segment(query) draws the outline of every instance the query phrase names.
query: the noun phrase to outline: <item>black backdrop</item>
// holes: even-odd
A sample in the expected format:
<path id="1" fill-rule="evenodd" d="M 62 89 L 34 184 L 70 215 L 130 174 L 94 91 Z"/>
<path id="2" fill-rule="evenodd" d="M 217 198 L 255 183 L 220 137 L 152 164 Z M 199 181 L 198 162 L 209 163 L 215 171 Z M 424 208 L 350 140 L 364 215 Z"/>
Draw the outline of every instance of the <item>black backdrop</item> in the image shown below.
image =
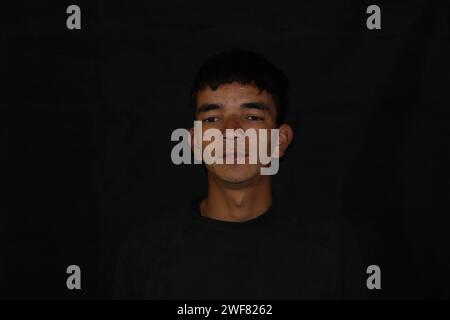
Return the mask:
<path id="1" fill-rule="evenodd" d="M 450 237 L 447 231 L 450 220 L 449 14 L 447 1 L 375 1 L 381 7 L 382 29 L 371 31 L 366 28 L 368 1 L 298 1 L 287 3 L 275 1 L 121 1 L 85 1 L 31 2 L 4 11 L 2 26 L 5 60 L 1 100 L 2 156 L 2 179 L 6 192 L 2 193 L 0 224 L 0 296 L 8 298 L 106 298 L 110 296 L 115 256 L 118 246 L 129 230 L 150 216 L 158 215 L 173 204 L 185 202 L 205 192 L 205 174 L 199 166 L 174 166 L 170 160 L 172 130 L 193 124 L 188 106 L 188 91 L 198 64 L 214 53 L 233 47 L 258 51 L 286 71 L 292 83 L 288 121 L 295 129 L 294 142 L 274 181 L 275 187 L 291 203 L 290 214 L 343 215 L 356 228 L 366 264 L 379 264 L 382 272 L 382 290 L 370 293 L 373 298 L 450 298 Z M 82 268 L 82 290 L 69 291 L 66 287 L 66 267 L 73 263 Z M 82 30 L 66 29 L 66 9 L 71 3 L 81 6 Z"/>

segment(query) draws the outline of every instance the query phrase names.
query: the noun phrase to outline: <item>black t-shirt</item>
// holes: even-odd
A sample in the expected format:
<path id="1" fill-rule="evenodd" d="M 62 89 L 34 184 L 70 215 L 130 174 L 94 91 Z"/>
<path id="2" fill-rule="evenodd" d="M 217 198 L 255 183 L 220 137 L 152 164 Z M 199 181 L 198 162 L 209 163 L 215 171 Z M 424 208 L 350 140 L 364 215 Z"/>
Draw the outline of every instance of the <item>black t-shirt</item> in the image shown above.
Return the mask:
<path id="1" fill-rule="evenodd" d="M 334 219 L 306 217 L 301 216 L 297 219 L 292 219 L 278 210 L 275 203 L 267 212 L 247 222 L 228 222 L 202 217 L 197 203 L 166 215 L 162 218 L 144 225 L 132 233 L 122 247 L 118 256 L 114 294 L 116 299 L 331 299 L 366 298 L 365 269 L 361 262 L 356 242 L 346 225 Z"/>

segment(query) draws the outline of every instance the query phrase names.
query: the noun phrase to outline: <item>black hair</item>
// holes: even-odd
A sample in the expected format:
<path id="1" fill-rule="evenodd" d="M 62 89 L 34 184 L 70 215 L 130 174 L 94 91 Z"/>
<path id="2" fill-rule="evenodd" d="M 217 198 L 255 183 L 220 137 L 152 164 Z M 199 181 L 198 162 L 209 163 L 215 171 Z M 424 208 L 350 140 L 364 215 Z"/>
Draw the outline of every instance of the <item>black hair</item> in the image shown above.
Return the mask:
<path id="1" fill-rule="evenodd" d="M 236 82 L 246 85 L 251 84 L 255 85 L 261 92 L 265 91 L 271 95 L 275 103 L 277 110 L 276 124 L 281 124 L 285 114 L 288 102 L 288 94 L 289 84 L 287 76 L 279 69 L 260 55 L 254 52 L 239 50 L 232 50 L 223 52 L 215 55 L 210 58 L 201 65 L 195 78 L 191 91 L 191 107 L 195 116 L 197 97 L 197 93 L 201 90 L 209 86 L 212 90 L 216 90 L 220 85 Z"/>

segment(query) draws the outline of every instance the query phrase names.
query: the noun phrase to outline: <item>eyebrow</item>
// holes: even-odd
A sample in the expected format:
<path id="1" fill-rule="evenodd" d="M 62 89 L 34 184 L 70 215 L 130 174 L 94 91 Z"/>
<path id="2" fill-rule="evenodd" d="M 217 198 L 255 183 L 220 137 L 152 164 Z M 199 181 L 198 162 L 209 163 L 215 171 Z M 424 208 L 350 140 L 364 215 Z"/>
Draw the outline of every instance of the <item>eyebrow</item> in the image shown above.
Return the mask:
<path id="1" fill-rule="evenodd" d="M 265 103 L 259 102 L 248 102 L 250 103 L 245 103 L 241 104 L 241 108 L 252 109 L 257 109 L 263 111 L 269 111 L 269 107 Z"/>
<path id="2" fill-rule="evenodd" d="M 223 104 L 211 103 L 206 103 L 201 105 L 200 105 L 196 112 L 197 115 L 201 113 L 204 113 L 209 111 L 218 109 L 223 108 Z"/>
<path id="3" fill-rule="evenodd" d="M 204 113 L 210 111 L 220 109 L 224 107 L 223 104 L 213 103 L 207 103 L 200 105 L 199 108 L 198 107 L 196 114 Z M 265 103 L 259 102 L 248 102 L 240 105 L 241 108 L 246 109 L 257 109 L 263 111 L 269 111 L 269 107 Z"/>

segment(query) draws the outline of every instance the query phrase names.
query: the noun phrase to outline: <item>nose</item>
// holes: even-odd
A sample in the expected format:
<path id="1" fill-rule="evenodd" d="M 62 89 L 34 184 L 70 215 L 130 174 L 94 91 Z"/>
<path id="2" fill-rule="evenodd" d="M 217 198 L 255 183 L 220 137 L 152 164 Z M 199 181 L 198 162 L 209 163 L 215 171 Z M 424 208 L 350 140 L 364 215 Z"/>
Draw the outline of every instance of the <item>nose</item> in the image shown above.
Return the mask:
<path id="1" fill-rule="evenodd" d="M 242 129 L 242 126 L 238 118 L 233 116 L 233 117 L 228 118 L 224 123 L 222 130 L 221 130 L 224 137 L 226 137 L 226 129 L 231 129 L 233 130 Z"/>

